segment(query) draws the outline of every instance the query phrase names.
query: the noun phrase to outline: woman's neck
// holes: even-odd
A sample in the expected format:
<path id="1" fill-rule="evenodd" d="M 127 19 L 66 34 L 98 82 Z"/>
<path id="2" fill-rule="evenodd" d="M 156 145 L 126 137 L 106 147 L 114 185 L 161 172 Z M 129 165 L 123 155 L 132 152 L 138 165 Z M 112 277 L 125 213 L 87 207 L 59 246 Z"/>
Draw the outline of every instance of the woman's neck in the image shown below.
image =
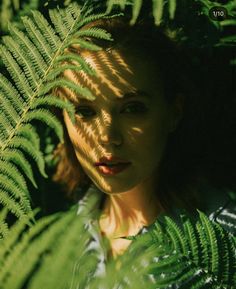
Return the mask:
<path id="1" fill-rule="evenodd" d="M 143 226 L 147 226 L 154 222 L 161 210 L 162 210 L 160 205 L 157 200 L 156 192 L 153 183 L 153 181 L 149 179 L 140 184 L 134 188 L 128 191 L 121 193 L 110 195 L 107 196 L 99 223 L 100 223 L 101 232 L 113 243 L 113 251 L 124 251 L 124 247 L 126 247 L 131 242 L 126 242 L 129 240 L 119 239 L 121 237 L 133 235 L 137 234 Z"/>

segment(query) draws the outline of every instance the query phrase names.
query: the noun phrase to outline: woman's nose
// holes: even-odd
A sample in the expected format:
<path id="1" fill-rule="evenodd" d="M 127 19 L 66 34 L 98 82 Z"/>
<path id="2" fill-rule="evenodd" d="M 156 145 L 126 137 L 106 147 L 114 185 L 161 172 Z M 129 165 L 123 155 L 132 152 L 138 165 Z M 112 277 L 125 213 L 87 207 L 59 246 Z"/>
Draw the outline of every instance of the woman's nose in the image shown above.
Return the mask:
<path id="1" fill-rule="evenodd" d="M 107 119 L 101 122 L 100 124 L 100 128 L 98 132 L 99 136 L 98 134 L 99 141 L 101 145 L 108 145 L 112 144 L 118 146 L 119 146 L 122 144 L 123 140 L 123 138 L 119 127 L 114 118 L 110 117 Z"/>

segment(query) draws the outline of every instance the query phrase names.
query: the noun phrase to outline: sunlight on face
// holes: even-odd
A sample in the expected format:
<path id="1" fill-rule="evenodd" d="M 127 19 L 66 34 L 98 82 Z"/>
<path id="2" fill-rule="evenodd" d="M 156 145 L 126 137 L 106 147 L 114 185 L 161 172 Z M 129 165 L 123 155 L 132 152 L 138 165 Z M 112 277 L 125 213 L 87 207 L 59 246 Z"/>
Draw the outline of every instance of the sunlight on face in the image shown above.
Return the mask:
<path id="1" fill-rule="evenodd" d="M 84 171 L 99 189 L 108 194 L 120 193 L 131 189 L 158 172 L 158 167 L 163 154 L 170 128 L 172 117 L 172 107 L 165 102 L 162 84 L 158 71 L 152 65 L 144 60 L 126 53 L 121 55 L 117 50 L 110 51 L 87 52 L 83 55 L 85 59 L 97 71 L 97 77 L 88 75 L 83 72 L 66 71 L 65 76 L 78 84 L 89 88 L 96 97 L 95 101 L 88 101 L 64 88 L 65 95 L 72 100 L 76 107 L 76 125 L 72 124 L 68 114 L 64 112 L 65 123 L 78 160 L 82 166 Z"/>

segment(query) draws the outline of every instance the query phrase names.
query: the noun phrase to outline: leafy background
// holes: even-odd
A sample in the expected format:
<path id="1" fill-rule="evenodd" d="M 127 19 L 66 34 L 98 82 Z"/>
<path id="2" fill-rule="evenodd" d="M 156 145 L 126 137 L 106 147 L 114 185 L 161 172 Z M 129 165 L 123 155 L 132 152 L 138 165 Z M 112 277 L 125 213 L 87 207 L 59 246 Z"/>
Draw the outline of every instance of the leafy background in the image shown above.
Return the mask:
<path id="1" fill-rule="evenodd" d="M 99 255 L 96 250 L 88 251 L 89 233 L 86 228 L 87 219 L 75 218 L 76 208 L 68 209 L 71 205 L 49 180 L 55 166 L 52 157 L 52 152 L 58 140 L 63 138 L 60 124 L 50 112 L 50 105 L 67 109 L 73 117 L 73 108 L 71 104 L 60 101 L 50 94 L 51 89 L 63 84 L 81 93 L 85 97 L 92 98 L 91 93 L 56 77 L 67 67 L 59 65 L 64 61 L 63 50 L 75 40 L 74 36 L 83 23 L 104 16 L 99 14 L 101 6 L 116 14 L 127 8 L 132 23 L 144 15 L 153 14 L 155 25 L 170 27 L 180 41 L 185 44 L 193 55 L 194 74 L 198 85 L 211 96 L 203 102 L 208 120 L 204 145 L 207 157 L 214 160 L 217 155 L 218 168 L 227 158 L 229 165 L 226 178 L 219 178 L 219 186 L 223 187 L 232 183 L 235 173 L 235 138 L 232 133 L 235 126 L 235 96 L 233 92 L 235 72 L 235 1 L 214 2 L 210 1 L 163 1 L 110 1 L 94 5 L 99 1 L 91 1 L 94 9 L 80 17 L 80 9 L 73 1 L 9 1 L 3 0 L 1 5 L 1 34 L 4 35 L 1 48 L 2 72 L 0 80 L 1 118 L 0 145 L 0 179 L 1 189 L 0 200 L 3 206 L 1 213 L 0 288 L 10 289 L 19 288 L 142 288 L 148 284 L 148 288 L 234 288 L 236 281 L 235 270 L 236 266 L 234 229 L 235 205 L 230 212 L 222 210 L 211 222 L 200 212 L 198 220 L 191 223 L 189 218 L 183 217 L 180 228 L 167 217 L 156 223 L 151 233 L 136 237 L 128 253 L 115 262 L 111 261 L 107 264 L 107 275 L 103 278 L 91 278 L 99 262 Z M 218 22 L 208 18 L 209 8 L 216 5 L 223 5 L 228 9 L 229 19 Z M 106 39 L 111 38 L 106 32 L 96 30 L 86 34 Z M 99 49 L 83 41 L 83 35 L 78 33 L 80 44 L 90 49 Z M 81 59 L 76 59 L 81 68 L 93 73 Z M 207 132 L 217 127 L 217 132 L 207 140 Z M 41 211 L 35 218 L 31 208 L 40 207 Z M 31 13 L 29 9 L 37 9 L 45 15 L 45 19 L 37 12 Z M 7 29 L 7 18 L 10 22 L 10 38 Z M 60 7 L 52 12 L 48 13 L 48 8 Z M 217 144 L 220 138 L 220 145 L 215 145 L 212 152 L 212 143 Z M 204 117 L 201 128 L 207 125 Z M 231 192 L 230 197 L 235 200 L 235 194 Z M 14 223 L 13 215 L 20 219 Z M 73 281 L 71 278 L 77 263 Z M 53 23 L 50 29 L 47 20 Z M 224 226 L 230 233 L 225 233 Z M 45 179 L 47 173 L 49 181 Z"/>

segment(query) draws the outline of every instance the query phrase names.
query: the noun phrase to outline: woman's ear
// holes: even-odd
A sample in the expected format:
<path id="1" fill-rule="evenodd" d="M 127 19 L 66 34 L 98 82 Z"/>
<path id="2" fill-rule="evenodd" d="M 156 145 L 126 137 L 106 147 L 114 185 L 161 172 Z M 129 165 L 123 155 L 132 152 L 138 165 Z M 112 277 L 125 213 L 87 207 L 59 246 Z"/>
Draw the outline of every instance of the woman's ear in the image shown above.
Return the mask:
<path id="1" fill-rule="evenodd" d="M 170 132 L 171 132 L 175 131 L 177 127 L 183 116 L 184 105 L 185 97 L 184 95 L 179 93 L 176 97 L 172 105 L 172 117 L 170 127 Z"/>

